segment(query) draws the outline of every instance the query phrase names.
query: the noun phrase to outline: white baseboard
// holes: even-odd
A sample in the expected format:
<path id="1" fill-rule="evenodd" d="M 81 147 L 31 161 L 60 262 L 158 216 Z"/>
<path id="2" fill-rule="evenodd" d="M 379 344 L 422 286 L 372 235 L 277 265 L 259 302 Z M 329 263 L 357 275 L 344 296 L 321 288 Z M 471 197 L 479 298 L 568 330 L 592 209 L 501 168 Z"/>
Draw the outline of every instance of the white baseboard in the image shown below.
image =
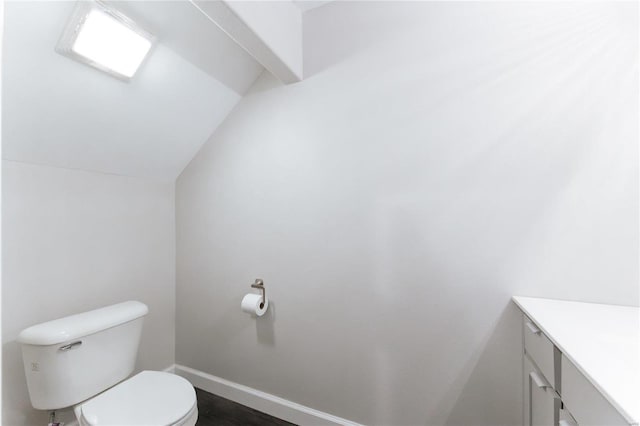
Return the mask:
<path id="1" fill-rule="evenodd" d="M 167 367 L 162 370 L 163 372 L 174 373 L 175 373 L 176 364 L 173 364 Z"/>
<path id="2" fill-rule="evenodd" d="M 363 426 L 357 423 L 320 411 L 296 403 L 228 380 L 181 365 L 173 365 L 174 373 L 187 379 L 196 387 L 206 391 L 284 420 L 300 425 L 330 425 Z"/>

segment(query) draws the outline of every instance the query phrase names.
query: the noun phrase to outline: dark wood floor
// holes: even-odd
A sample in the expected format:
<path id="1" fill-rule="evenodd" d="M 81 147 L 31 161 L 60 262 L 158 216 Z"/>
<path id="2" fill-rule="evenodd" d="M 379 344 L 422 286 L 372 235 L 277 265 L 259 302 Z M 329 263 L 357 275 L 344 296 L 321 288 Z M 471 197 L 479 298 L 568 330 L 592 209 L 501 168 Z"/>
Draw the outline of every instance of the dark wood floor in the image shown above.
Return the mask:
<path id="1" fill-rule="evenodd" d="M 196 388 L 196 392 L 198 405 L 198 418 L 196 426 L 267 426 L 271 425 L 278 426 L 291 426 L 293 424 L 258 411 L 226 399 Z"/>

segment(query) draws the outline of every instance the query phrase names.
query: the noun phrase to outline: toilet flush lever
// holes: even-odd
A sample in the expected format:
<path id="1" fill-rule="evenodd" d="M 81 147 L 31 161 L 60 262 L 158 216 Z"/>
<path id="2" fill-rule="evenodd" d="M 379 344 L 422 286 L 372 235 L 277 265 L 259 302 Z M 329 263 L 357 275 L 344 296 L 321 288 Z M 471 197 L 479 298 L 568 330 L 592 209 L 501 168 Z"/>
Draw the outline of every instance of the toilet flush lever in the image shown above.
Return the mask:
<path id="1" fill-rule="evenodd" d="M 76 347 L 82 345 L 82 341 L 77 341 L 60 347 L 59 350 L 62 351 L 67 351 Z"/>
<path id="2" fill-rule="evenodd" d="M 251 285 L 252 288 L 255 288 L 261 290 L 262 294 L 262 301 L 259 308 L 263 308 L 264 304 L 266 301 L 266 290 L 262 279 L 256 279 L 254 284 Z"/>

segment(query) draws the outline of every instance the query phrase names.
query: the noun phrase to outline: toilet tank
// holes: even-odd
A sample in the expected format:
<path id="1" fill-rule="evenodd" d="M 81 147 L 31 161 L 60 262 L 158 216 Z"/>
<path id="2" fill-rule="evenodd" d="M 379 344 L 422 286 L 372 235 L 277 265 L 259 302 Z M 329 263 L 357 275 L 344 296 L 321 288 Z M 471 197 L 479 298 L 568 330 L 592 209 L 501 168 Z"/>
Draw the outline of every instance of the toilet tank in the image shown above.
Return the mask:
<path id="1" fill-rule="evenodd" d="M 107 389 L 128 377 L 134 369 L 142 328 L 143 317 L 149 312 L 145 304 L 135 301 L 129 301 L 32 326 L 22 331 L 18 338 L 22 348 L 23 361 L 31 403 L 35 409 L 53 410 L 71 406 L 83 401 Z"/>

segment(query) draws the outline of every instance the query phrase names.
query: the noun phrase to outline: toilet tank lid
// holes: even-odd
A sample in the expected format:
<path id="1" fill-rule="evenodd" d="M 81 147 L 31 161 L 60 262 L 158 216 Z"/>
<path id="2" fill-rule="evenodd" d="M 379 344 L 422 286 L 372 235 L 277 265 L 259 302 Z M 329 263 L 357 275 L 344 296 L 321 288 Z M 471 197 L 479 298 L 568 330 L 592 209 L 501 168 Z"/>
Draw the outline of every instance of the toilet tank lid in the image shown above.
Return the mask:
<path id="1" fill-rule="evenodd" d="M 35 325 L 24 330 L 18 336 L 18 342 L 25 344 L 46 346 L 57 344 L 89 335 L 140 318 L 148 313 L 148 307 L 143 303 L 136 301 L 128 301 L 113 305 Z"/>

